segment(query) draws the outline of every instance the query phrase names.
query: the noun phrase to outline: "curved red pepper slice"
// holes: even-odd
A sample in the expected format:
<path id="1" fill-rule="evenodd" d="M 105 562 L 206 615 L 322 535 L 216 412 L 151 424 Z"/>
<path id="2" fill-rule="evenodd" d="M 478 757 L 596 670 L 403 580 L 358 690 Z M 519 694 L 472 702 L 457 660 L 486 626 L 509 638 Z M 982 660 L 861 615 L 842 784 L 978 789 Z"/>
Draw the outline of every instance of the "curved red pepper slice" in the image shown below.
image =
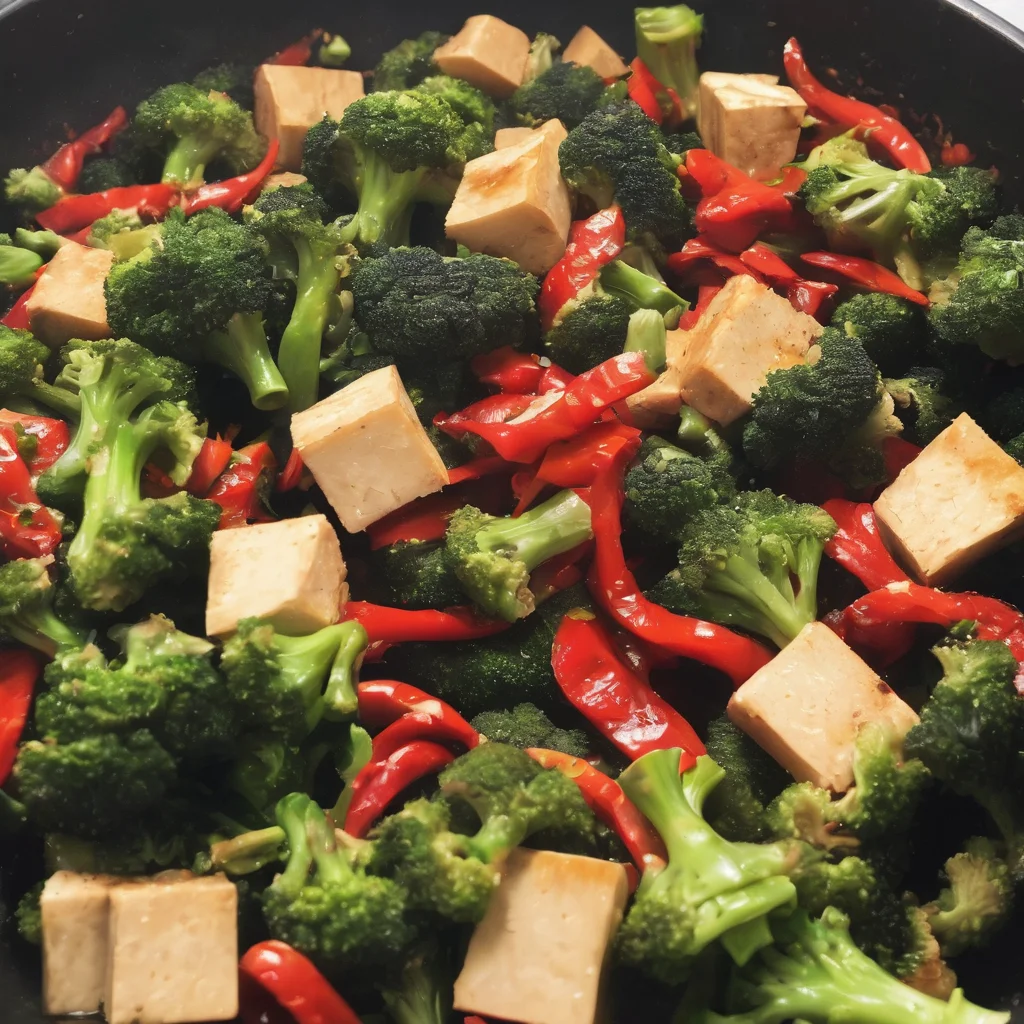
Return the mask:
<path id="1" fill-rule="evenodd" d="M 272 139 L 262 160 L 253 170 L 233 178 L 218 182 L 203 184 L 196 189 L 182 196 L 181 206 L 187 216 L 211 207 L 217 207 L 235 215 L 248 202 L 254 201 L 264 181 L 272 172 L 277 159 L 280 146 L 278 139 Z"/>
<path id="2" fill-rule="evenodd" d="M 217 438 L 206 438 L 200 451 L 194 462 L 185 488 L 189 494 L 199 497 L 206 497 L 218 479 L 229 467 L 234 451 L 230 442 Z"/>
<path id="3" fill-rule="evenodd" d="M 878 264 L 864 258 L 825 252 L 802 253 L 801 259 L 809 265 L 835 273 L 846 279 L 871 291 L 894 295 L 919 305 L 926 306 L 930 305 L 929 299 L 922 293 L 911 288 L 894 272 Z"/>
<path id="4" fill-rule="evenodd" d="M 118 187 L 92 194 L 65 196 L 52 206 L 36 215 L 37 222 L 44 228 L 60 234 L 66 234 L 86 227 L 115 210 L 136 210 L 141 217 L 154 220 L 162 219 L 177 201 L 179 193 L 175 187 L 168 184 L 153 184 Z"/>
<path id="5" fill-rule="evenodd" d="M 0 549 L 7 558 L 34 558 L 51 554 L 62 541 L 62 530 L 53 515 L 40 501 L 35 491 L 30 470 L 18 452 L 17 436 L 12 425 L 0 423 Z"/>
<path id="6" fill-rule="evenodd" d="M 486 619 L 469 607 L 458 607 L 441 610 L 430 609 L 419 611 L 387 607 L 363 601 L 349 601 L 344 608 L 344 619 L 358 621 L 367 631 L 370 643 L 392 644 L 421 641 L 446 641 L 451 642 L 483 638 L 508 629 L 510 624 L 502 620 Z"/>
<path id="7" fill-rule="evenodd" d="M 540 357 L 532 353 L 520 353 L 508 345 L 492 352 L 474 357 L 471 361 L 471 370 L 481 384 L 492 386 L 505 393 L 520 394 L 535 394 L 545 368 L 540 364 Z"/>
<path id="8" fill-rule="evenodd" d="M 825 554 L 853 574 L 870 590 L 876 590 L 892 583 L 908 581 L 909 577 L 899 566 L 882 541 L 873 507 L 870 503 L 859 503 L 837 498 L 824 502 L 821 507 L 837 522 L 838 530 L 825 545 Z"/>
<path id="9" fill-rule="evenodd" d="M 424 713 L 439 718 L 455 716 L 461 718 L 454 708 L 438 698 L 412 685 L 396 680 L 374 680 L 358 683 L 359 719 L 372 728 L 382 728 L 408 713 Z"/>
<path id="10" fill-rule="evenodd" d="M 5 409 L 0 409 L 0 424 L 7 424 L 35 439 L 35 450 L 31 457 L 25 460 L 30 473 L 34 476 L 44 471 L 56 462 L 69 445 L 70 435 L 68 425 L 65 421 L 53 418 L 15 412 Z"/>
<path id="11" fill-rule="evenodd" d="M 439 712 L 423 703 L 419 710 L 406 712 L 373 737 L 372 761 L 379 763 L 385 760 L 398 750 L 414 741 L 423 740 L 444 744 L 453 743 L 471 749 L 480 743 L 480 734 L 462 716 L 446 705 Z"/>
<path id="12" fill-rule="evenodd" d="M 0 787 L 6 782 L 10 774 L 16 758 L 19 740 L 30 711 L 35 684 L 41 672 L 41 665 L 37 656 L 24 648 L 4 649 L 0 661 Z"/>
<path id="13" fill-rule="evenodd" d="M 664 113 L 658 99 L 658 92 L 664 89 L 642 60 L 638 56 L 629 65 L 632 73 L 626 80 L 627 95 L 642 109 L 645 114 L 659 125 L 663 123 Z"/>
<path id="14" fill-rule="evenodd" d="M 77 184 L 84 163 L 85 157 L 99 153 L 104 145 L 128 124 L 128 116 L 125 108 L 118 106 L 100 123 L 84 132 L 75 139 L 62 146 L 46 161 L 40 167 L 53 182 L 66 192 L 72 192 Z"/>
<path id="15" fill-rule="evenodd" d="M 13 329 L 22 329 L 26 330 L 30 327 L 27 311 L 27 305 L 35 287 L 34 283 L 19 296 L 5 316 L 0 320 L 0 324 Z"/>
<path id="16" fill-rule="evenodd" d="M 303 66 L 308 64 L 311 59 L 313 46 L 320 40 L 324 33 L 323 28 L 316 28 L 305 36 L 269 57 L 262 63 L 284 66 Z"/>
<path id="17" fill-rule="evenodd" d="M 206 495 L 208 499 L 214 501 L 222 507 L 222 514 L 218 529 L 229 529 L 244 526 L 251 522 L 268 522 L 274 518 L 265 508 L 263 502 L 270 485 L 270 476 L 276 467 L 276 460 L 267 442 L 256 442 L 235 452 L 232 463 L 216 480 Z"/>

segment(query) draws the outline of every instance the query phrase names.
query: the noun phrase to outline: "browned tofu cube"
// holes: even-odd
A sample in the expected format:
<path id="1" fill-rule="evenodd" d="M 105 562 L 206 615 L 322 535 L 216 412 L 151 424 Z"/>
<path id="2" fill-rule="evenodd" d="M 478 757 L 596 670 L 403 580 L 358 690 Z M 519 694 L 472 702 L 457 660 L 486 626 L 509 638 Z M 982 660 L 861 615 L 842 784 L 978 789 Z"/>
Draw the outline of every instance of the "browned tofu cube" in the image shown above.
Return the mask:
<path id="1" fill-rule="evenodd" d="M 109 337 L 110 329 L 107 322 L 104 283 L 114 261 L 114 254 L 107 250 L 92 248 L 75 243 L 66 243 L 58 250 L 37 282 L 26 306 L 30 330 L 42 341 L 55 349 L 72 339 L 96 340 Z"/>
<path id="2" fill-rule="evenodd" d="M 445 74 L 463 79 L 496 98 L 507 98 L 522 84 L 530 48 L 530 39 L 523 31 L 491 15 L 476 15 L 469 18 L 461 30 L 434 52 L 434 60 Z"/>
<path id="3" fill-rule="evenodd" d="M 589 26 L 584 25 L 577 32 L 563 51 L 563 60 L 583 66 L 589 66 L 602 78 L 618 78 L 627 74 L 629 69 L 613 48 Z"/>

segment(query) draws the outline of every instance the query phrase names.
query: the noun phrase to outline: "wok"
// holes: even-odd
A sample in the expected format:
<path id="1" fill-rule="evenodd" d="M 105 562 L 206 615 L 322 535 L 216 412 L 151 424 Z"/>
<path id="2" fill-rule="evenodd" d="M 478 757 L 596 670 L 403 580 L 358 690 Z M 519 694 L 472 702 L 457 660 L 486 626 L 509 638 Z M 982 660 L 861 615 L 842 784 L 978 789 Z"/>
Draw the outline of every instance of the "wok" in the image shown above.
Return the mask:
<path id="1" fill-rule="evenodd" d="M 505 18 L 531 33 L 544 28 L 566 41 L 585 20 L 623 53 L 633 53 L 631 3 L 552 4 L 538 0 L 447 0 L 443 5 L 391 0 L 365 8 L 315 0 L 228 0 L 196 5 L 136 0 L 14 0 L 0 14 L 0 150 L 2 167 L 31 166 L 48 156 L 66 136 L 66 124 L 81 129 L 96 122 L 120 102 L 130 107 L 155 88 L 221 61 L 258 61 L 320 24 L 343 33 L 354 49 L 349 68 L 371 68 L 381 51 L 429 27 L 455 31 L 468 15 L 485 11 Z M 968 0 L 694 0 L 707 13 L 707 32 L 700 62 L 706 70 L 781 73 L 781 49 L 787 36 L 797 34 L 816 69 L 834 68 L 845 88 L 868 98 L 897 104 L 906 116 L 938 114 L 946 128 L 978 154 L 980 164 L 999 166 L 1011 202 L 1024 203 L 1024 35 Z M 15 938 L 9 913 L 41 851 L 31 844 L 0 838 L 0 1024 L 31 1024 L 40 1020 L 38 967 L 35 955 Z M 988 950 L 957 963 L 969 996 L 985 1005 L 1002 1008 L 1019 1007 L 1013 1020 L 1024 1024 L 1024 927 L 1004 932 Z"/>

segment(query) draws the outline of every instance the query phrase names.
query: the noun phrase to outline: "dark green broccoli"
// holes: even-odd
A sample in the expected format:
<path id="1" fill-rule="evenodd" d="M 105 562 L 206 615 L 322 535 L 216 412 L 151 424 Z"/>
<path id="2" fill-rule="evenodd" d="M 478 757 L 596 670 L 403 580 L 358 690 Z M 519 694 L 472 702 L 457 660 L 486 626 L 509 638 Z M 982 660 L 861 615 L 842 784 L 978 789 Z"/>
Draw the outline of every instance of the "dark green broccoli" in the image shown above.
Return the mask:
<path id="1" fill-rule="evenodd" d="M 101 156 L 86 161 L 79 177 L 77 188 L 82 194 L 90 194 L 115 188 L 132 186 L 138 184 L 137 175 L 129 164 L 117 157 Z"/>
<path id="2" fill-rule="evenodd" d="M 5 180 L 5 196 L 9 204 L 26 216 L 31 216 L 52 206 L 64 195 L 63 191 L 39 165 L 30 169 L 21 168 L 11 169 Z"/>
<path id="3" fill-rule="evenodd" d="M 480 140 L 483 147 L 475 156 L 493 149 L 496 113 L 494 103 L 487 95 L 464 80 L 444 75 L 432 75 L 423 80 L 415 86 L 415 91 L 439 97 L 449 104 L 467 126 L 475 124 L 480 125 Z"/>
<path id="4" fill-rule="evenodd" d="M 446 536 L 447 554 L 456 576 L 468 596 L 486 613 L 513 622 L 530 614 L 535 609 L 535 598 L 529 588 L 530 574 L 542 563 L 585 542 L 592 537 L 590 508 L 573 490 L 565 490 L 518 517 L 495 517 L 467 505 L 451 516 Z"/>
<path id="5" fill-rule="evenodd" d="M 1024 388 L 1015 387 L 996 395 L 982 412 L 984 417 L 982 422 L 988 434 L 1000 443 L 1008 442 L 1024 433 Z"/>
<path id="6" fill-rule="evenodd" d="M 625 344 L 633 306 L 623 298 L 588 287 L 564 307 L 544 339 L 546 351 L 554 363 L 571 373 L 579 374 L 621 353 Z"/>
<path id="7" fill-rule="evenodd" d="M 436 941 L 416 949 L 403 966 L 397 979 L 387 981 L 378 988 L 394 1024 L 446 1024 L 451 1018 L 454 976 L 451 953 Z"/>
<path id="8" fill-rule="evenodd" d="M 444 258 L 429 248 L 397 248 L 378 258 L 359 261 L 349 281 L 355 302 L 355 319 L 370 338 L 375 351 L 420 368 L 432 366 L 440 359 L 469 358 L 506 345 L 525 347 L 536 337 L 536 314 L 534 301 L 538 288 L 537 281 L 511 261 L 477 254 L 464 258 Z"/>
<path id="9" fill-rule="evenodd" d="M 439 542 L 410 541 L 397 543 L 379 552 L 375 557 L 375 563 L 379 570 L 388 604 L 411 609 L 444 608 L 464 603 L 465 596 L 448 560 L 444 545 Z"/>
<path id="10" fill-rule="evenodd" d="M 439 69 L 433 59 L 433 52 L 448 40 L 449 36 L 435 31 L 428 31 L 413 39 L 406 39 L 392 49 L 383 54 L 374 71 L 373 82 L 373 91 L 399 90 L 414 87 L 429 76 L 439 74 Z"/>
<path id="11" fill-rule="evenodd" d="M 75 392 L 46 382 L 43 375 L 43 366 L 51 354 L 49 348 L 37 340 L 27 330 L 15 329 L 0 325 L 0 400 L 25 399 L 39 403 L 58 412 L 63 417 L 76 420 L 80 413 L 80 398 Z"/>
<path id="12" fill-rule="evenodd" d="M 508 100 L 509 109 L 520 124 L 533 127 L 552 119 L 558 119 L 569 129 L 576 128 L 590 113 L 616 97 L 617 89 L 606 85 L 603 79 L 590 67 L 557 60 L 548 69 L 519 87 Z"/>
<path id="13" fill-rule="evenodd" d="M 307 636 L 289 636 L 276 632 L 271 624 L 250 618 L 239 621 L 237 631 L 225 644 L 220 664 L 230 693 L 238 704 L 243 721 L 250 727 L 271 732 L 297 742 L 310 733 L 322 717 L 337 718 L 350 717 L 356 710 L 356 674 L 367 644 L 366 630 L 356 622 L 346 622 L 329 626 Z"/>
<path id="14" fill-rule="evenodd" d="M 249 109 L 254 107 L 253 81 L 255 70 L 251 65 L 236 63 L 223 63 L 209 67 L 198 73 L 192 81 L 192 85 L 204 93 L 215 92 L 226 94 L 239 106 Z"/>
<path id="15" fill-rule="evenodd" d="M 649 592 L 649 596 L 670 608 L 755 632 L 784 648 L 807 624 L 817 619 L 817 577 L 824 544 L 837 529 L 834 520 L 816 506 L 798 504 L 769 490 L 740 493 L 729 505 L 716 505 L 697 512 L 681 524 L 677 535 L 680 541 L 679 565 Z"/>
<path id="16" fill-rule="evenodd" d="M 162 87 L 138 106 L 133 121 L 133 132 L 142 145 L 164 154 L 163 182 L 187 188 L 203 183 L 206 165 L 215 159 L 225 161 L 235 173 L 251 170 L 262 158 L 266 149 L 265 140 L 257 133 L 250 113 L 222 92 L 211 88 L 206 91 L 193 85 L 179 83 Z"/>
<path id="17" fill-rule="evenodd" d="M 27 942 L 36 946 L 42 946 L 42 920 L 40 904 L 40 898 L 44 884 L 40 882 L 24 894 L 18 902 L 15 914 L 19 936 Z"/>
<path id="18" fill-rule="evenodd" d="M 957 403 L 948 393 L 946 377 L 942 370 L 932 367 L 911 367 L 902 379 L 886 379 L 882 382 L 888 394 L 893 398 L 897 413 L 904 421 L 904 434 L 910 441 L 923 447 L 945 429 L 962 410 Z"/>
<path id="19" fill-rule="evenodd" d="M 675 91 L 683 105 L 683 113 L 689 117 L 697 117 L 700 72 L 695 54 L 701 43 L 703 28 L 703 17 L 684 4 L 667 7 L 635 8 L 635 30 L 637 54 L 652 74 L 662 85 Z M 665 113 L 673 113 L 670 107 Z"/>
<path id="20" fill-rule="evenodd" d="M 170 355 L 190 363 L 203 361 L 216 363 L 238 376 L 248 387 L 253 404 L 262 410 L 278 408 L 288 400 L 287 386 L 271 356 L 261 316 L 270 299 L 270 282 L 266 272 L 266 245 L 260 237 L 219 209 L 207 209 L 188 218 L 174 210 L 162 226 L 160 238 L 132 259 L 115 264 L 104 283 L 108 317 L 113 332 L 137 340 L 159 354 Z"/>
<path id="21" fill-rule="evenodd" d="M 9 235 L 0 235 L 0 286 L 21 291 L 34 282 L 37 272 L 43 265 L 44 261 L 42 257 L 29 249 L 15 245 Z"/>
<path id="22" fill-rule="evenodd" d="M 521 749 L 538 748 L 553 750 L 581 758 L 588 756 L 592 745 L 586 733 L 577 729 L 564 729 L 555 726 L 544 712 L 531 703 L 522 703 L 509 710 L 497 710 L 485 711 L 473 718 L 471 724 L 490 741 L 514 746 Z"/>
<path id="23" fill-rule="evenodd" d="M 880 293 L 864 293 L 853 297 L 836 308 L 830 324 L 857 340 L 884 376 L 899 377 L 912 366 L 920 363 L 924 354 L 925 336 L 927 321 L 921 306 L 897 297 Z"/>
<path id="24" fill-rule="evenodd" d="M 64 622 L 53 610 L 54 587 L 48 572 L 49 558 L 20 559 L 0 565 L 0 633 L 52 656 L 58 651 L 78 648 L 85 640 L 80 631 Z"/>

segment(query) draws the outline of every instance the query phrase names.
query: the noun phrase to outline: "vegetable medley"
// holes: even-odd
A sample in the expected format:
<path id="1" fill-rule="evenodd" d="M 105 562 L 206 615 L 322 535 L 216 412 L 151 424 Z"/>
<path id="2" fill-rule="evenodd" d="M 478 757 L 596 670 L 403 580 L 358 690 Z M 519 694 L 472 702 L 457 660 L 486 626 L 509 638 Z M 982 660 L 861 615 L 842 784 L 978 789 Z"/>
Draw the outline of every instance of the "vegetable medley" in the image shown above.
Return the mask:
<path id="1" fill-rule="evenodd" d="M 636 9 L 632 64 L 584 25 L 567 46 L 486 15 L 400 43 L 363 75 L 343 37 L 317 31 L 256 66 L 220 65 L 115 111 L 35 167 L 10 171 L 5 190 L 23 225 L 0 239 L 0 275 L 13 303 L 0 326 L 0 823 L 5 850 L 41 837 L 45 853 L 16 913 L 23 939 L 42 946 L 46 1012 L 104 1011 L 110 1024 L 272 1020 L 298 1024 L 660 1021 L 693 1024 L 996 1024 L 1010 1015 L 970 1003 L 955 976 L 962 955 L 1004 940 L 1024 871 L 1024 620 L 1014 604 L 1024 563 L 1024 218 L 1005 208 L 998 175 L 947 134 L 826 87 L 793 38 L 775 75 L 699 72 L 702 17 L 679 6 Z"/>

